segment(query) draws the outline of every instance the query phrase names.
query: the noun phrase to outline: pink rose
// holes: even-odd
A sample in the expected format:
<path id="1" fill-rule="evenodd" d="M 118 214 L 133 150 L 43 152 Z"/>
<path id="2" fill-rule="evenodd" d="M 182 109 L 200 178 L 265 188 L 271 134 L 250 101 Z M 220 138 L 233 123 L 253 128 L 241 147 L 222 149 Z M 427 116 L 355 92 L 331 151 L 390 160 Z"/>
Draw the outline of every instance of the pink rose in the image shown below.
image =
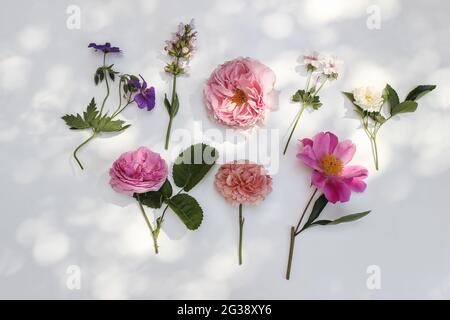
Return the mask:
<path id="1" fill-rule="evenodd" d="M 275 109 L 277 97 L 274 89 L 275 75 L 271 69 L 256 60 L 249 58 L 238 58 L 221 65 L 215 70 L 207 81 L 204 90 L 204 97 L 206 106 L 213 117 L 218 122 L 233 128 L 250 128 L 260 123 L 264 120 L 267 110 Z"/>
<path id="2" fill-rule="evenodd" d="M 246 160 L 236 161 L 222 165 L 216 174 L 215 185 L 218 191 L 221 192 L 227 201 L 234 205 L 241 204 L 246 204 L 255 205 L 262 201 L 272 190 L 272 178 L 267 173 L 264 167 Z"/>
<path id="3" fill-rule="evenodd" d="M 141 147 L 135 151 L 132 151 L 124 153 L 115 161 L 109 173 L 111 178 L 110 183 L 111 187 L 116 191 L 128 195 L 132 195 L 135 193 L 144 193 L 150 191 L 158 191 L 166 179 L 168 174 L 168 170 L 166 162 L 162 159 L 158 153 L 155 153 L 145 147 Z"/>

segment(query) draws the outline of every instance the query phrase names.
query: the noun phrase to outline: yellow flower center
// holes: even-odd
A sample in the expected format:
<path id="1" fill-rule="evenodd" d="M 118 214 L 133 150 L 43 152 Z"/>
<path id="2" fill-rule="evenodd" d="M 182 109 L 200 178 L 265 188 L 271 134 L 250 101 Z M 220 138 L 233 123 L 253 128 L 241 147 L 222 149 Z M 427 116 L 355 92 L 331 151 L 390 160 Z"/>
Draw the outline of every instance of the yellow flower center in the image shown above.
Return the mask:
<path id="1" fill-rule="evenodd" d="M 246 95 L 242 90 L 238 89 L 237 89 L 233 97 L 230 98 L 231 102 L 237 104 L 235 105 L 240 106 L 246 103 L 248 100 Z"/>
<path id="2" fill-rule="evenodd" d="M 331 155 L 325 155 L 322 159 L 322 167 L 326 174 L 331 176 L 335 176 L 339 175 L 342 171 L 344 166 L 343 162 L 335 157 L 336 156 L 329 154 Z"/>
<path id="3" fill-rule="evenodd" d="M 365 98 L 367 102 L 372 102 L 374 99 L 375 98 L 371 95 L 365 95 Z"/>

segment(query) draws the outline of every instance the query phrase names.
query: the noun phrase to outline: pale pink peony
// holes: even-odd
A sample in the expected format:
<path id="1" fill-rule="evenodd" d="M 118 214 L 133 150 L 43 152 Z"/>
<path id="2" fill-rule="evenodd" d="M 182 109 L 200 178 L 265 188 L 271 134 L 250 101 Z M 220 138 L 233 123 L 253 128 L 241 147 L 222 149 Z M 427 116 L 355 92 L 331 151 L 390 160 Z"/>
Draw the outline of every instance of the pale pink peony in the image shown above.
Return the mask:
<path id="1" fill-rule="evenodd" d="M 158 153 L 155 153 L 145 147 L 141 147 L 135 151 L 132 151 L 124 153 L 115 161 L 109 173 L 111 178 L 110 183 L 111 187 L 116 191 L 128 195 L 132 195 L 135 193 L 144 193 L 150 191 L 158 191 L 166 179 L 168 174 L 168 170 L 166 162 L 162 159 Z"/>
<path id="2" fill-rule="evenodd" d="M 272 191 L 272 179 L 270 175 L 268 175 L 264 167 L 246 160 L 239 161 L 235 161 L 222 165 L 216 174 L 215 185 L 217 189 L 225 198 L 229 202 L 234 205 L 243 204 L 256 205 L 260 202 L 265 199 L 268 194 Z"/>
<path id="3" fill-rule="evenodd" d="M 275 110 L 277 101 L 277 95 L 274 89 L 275 79 L 275 75 L 272 70 L 258 61 L 250 58 L 238 58 L 221 65 L 215 70 L 207 81 L 204 90 L 204 96 L 206 107 L 216 121 L 232 128 L 241 128 L 246 129 L 262 123 L 268 110 Z"/>
<path id="4" fill-rule="evenodd" d="M 328 201 L 332 203 L 349 201 L 352 192 L 363 192 L 366 188 L 366 184 L 363 180 L 367 178 L 368 174 L 367 169 L 361 166 L 346 165 L 351 161 L 356 150 L 356 146 L 349 140 L 339 142 L 337 137 L 332 132 L 320 132 L 311 139 L 305 139 L 301 140 L 303 146 L 297 156 L 305 165 L 313 169 L 311 179 L 311 183 L 323 192 Z"/>

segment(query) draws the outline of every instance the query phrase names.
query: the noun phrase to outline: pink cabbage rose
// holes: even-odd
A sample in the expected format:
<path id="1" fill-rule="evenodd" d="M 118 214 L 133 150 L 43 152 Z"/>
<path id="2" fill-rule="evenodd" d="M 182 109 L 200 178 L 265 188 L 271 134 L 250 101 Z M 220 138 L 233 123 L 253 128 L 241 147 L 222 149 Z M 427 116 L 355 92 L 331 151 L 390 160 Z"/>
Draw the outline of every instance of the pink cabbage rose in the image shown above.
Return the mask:
<path id="1" fill-rule="evenodd" d="M 352 191 L 357 192 L 363 192 L 366 188 L 366 184 L 363 180 L 369 175 L 367 169 L 361 166 L 356 166 L 346 165 L 352 159 L 357 147 L 349 140 L 339 142 L 337 137 L 332 132 L 320 132 L 311 139 L 305 139 L 301 140 L 303 146 L 297 156 L 306 166 L 314 169 L 311 179 L 311 183 L 319 189 L 323 191 L 326 198 L 332 203 L 349 201 Z"/>
<path id="2" fill-rule="evenodd" d="M 114 162 L 112 167 L 109 172 L 110 176 L 110 186 L 116 191 L 128 195 L 132 195 L 135 193 L 144 193 L 150 191 L 158 191 L 166 179 L 168 174 L 168 170 L 166 162 L 162 159 L 158 153 L 155 153 L 145 147 L 141 147 L 135 151 L 132 151 L 124 153 Z"/>
<path id="3" fill-rule="evenodd" d="M 206 107 L 216 121 L 232 128 L 249 128 L 263 122 L 266 114 L 267 110 L 276 108 L 277 96 L 274 89 L 275 75 L 272 70 L 258 61 L 250 58 L 238 58 L 234 60 L 226 62 L 218 67 L 215 70 L 207 81 L 204 90 L 204 96 Z"/>
<path id="4" fill-rule="evenodd" d="M 225 198 L 229 202 L 234 205 L 243 204 L 255 205 L 262 201 L 272 190 L 272 179 L 270 175 L 268 175 L 264 167 L 246 160 L 239 161 L 235 161 L 222 165 L 216 174 L 215 185 L 217 189 Z"/>

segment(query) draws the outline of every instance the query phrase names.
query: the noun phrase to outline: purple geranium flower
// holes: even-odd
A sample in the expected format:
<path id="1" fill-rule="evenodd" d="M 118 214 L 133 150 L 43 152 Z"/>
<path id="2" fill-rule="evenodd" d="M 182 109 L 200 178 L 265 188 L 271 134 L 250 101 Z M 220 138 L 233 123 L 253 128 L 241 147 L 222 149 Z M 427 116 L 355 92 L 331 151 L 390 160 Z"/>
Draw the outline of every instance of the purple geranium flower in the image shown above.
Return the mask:
<path id="1" fill-rule="evenodd" d="M 88 48 L 94 48 L 95 50 L 99 50 L 105 53 L 117 53 L 121 52 L 120 48 L 118 47 L 111 47 L 111 44 L 108 42 L 103 45 L 98 45 L 95 43 L 90 43 L 88 46 Z"/>
<path id="2" fill-rule="evenodd" d="M 148 111 L 152 110 L 155 106 L 155 91 L 154 87 L 151 87 L 147 88 L 147 84 L 143 77 L 139 75 L 140 76 L 142 80 L 142 85 L 138 79 L 134 79 L 130 80 L 131 85 L 137 89 L 138 93 L 134 96 L 134 100 L 137 104 L 140 109 L 147 108 Z"/>

